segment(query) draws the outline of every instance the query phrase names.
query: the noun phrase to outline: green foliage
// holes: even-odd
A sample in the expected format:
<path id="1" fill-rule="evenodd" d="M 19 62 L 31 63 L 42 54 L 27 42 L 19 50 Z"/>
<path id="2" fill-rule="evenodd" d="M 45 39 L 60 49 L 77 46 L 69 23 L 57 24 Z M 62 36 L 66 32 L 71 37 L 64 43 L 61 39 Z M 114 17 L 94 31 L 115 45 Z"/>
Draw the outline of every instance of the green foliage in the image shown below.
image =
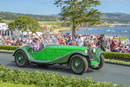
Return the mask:
<path id="1" fill-rule="evenodd" d="M 3 23 L 3 21 L 1 17 L 0 19 L 0 23 Z"/>
<path id="2" fill-rule="evenodd" d="M 1 81 L 0 83 L 0 87 L 37 87 L 34 85 L 29 85 L 19 84 L 7 83 Z"/>
<path id="3" fill-rule="evenodd" d="M 1 17 L 0 20 L 1 21 L 2 21 Z"/>
<path id="4" fill-rule="evenodd" d="M 37 20 L 42 21 L 56 21 L 58 18 L 59 17 L 54 15 L 48 16 L 44 15 L 40 15 L 26 14 L 17 13 L 5 12 L 0 12 L 1 17 L 6 20 L 15 20 L 17 17 L 22 16 L 26 16 L 31 17 Z"/>
<path id="5" fill-rule="evenodd" d="M 119 64 L 123 64 L 130 65 L 130 54 L 126 53 L 122 53 L 112 52 L 104 52 L 105 61 L 108 62 L 116 63 Z"/>
<path id="6" fill-rule="evenodd" d="M 15 13 L 7 12 L 0 12 L 0 14 L 2 18 L 4 21 L 4 22 L 8 22 L 6 23 L 10 22 L 6 20 L 15 20 L 17 17 L 22 16 L 28 16 L 33 18 L 39 21 L 57 21 L 55 20 L 59 19 L 59 17 L 55 15 L 48 16 L 44 15 L 40 15 L 28 14 Z M 130 21 L 130 14 L 120 13 L 103 13 L 103 15 L 101 15 L 101 19 L 103 22 L 112 23 L 129 23 Z"/>
<path id="7" fill-rule="evenodd" d="M 11 21 L 8 25 L 8 27 L 11 31 L 12 30 L 16 29 L 16 25 L 14 21 L 12 23 Z"/>
<path id="8" fill-rule="evenodd" d="M 104 52 L 104 57 L 107 59 L 117 59 L 120 60 L 118 59 L 123 60 L 130 60 L 130 53 L 124 53 L 112 52 Z"/>
<path id="9" fill-rule="evenodd" d="M 34 72 L 20 71 L 22 70 L 17 71 L 19 70 L 15 70 L 7 69 L 2 66 L 0 66 L 0 81 L 12 83 L 18 84 L 33 85 L 33 84 L 39 87 L 122 87 L 117 85 L 117 84 L 112 85 L 109 83 L 103 82 L 105 83 L 98 82 L 94 82 L 91 80 L 87 78 L 86 79 L 76 78 L 74 77 L 70 78 L 65 76 L 61 76 L 53 73 L 44 73 L 36 71 Z"/>
<path id="10" fill-rule="evenodd" d="M 63 20 L 71 25 L 72 25 L 72 33 L 74 36 L 75 32 L 75 31 L 80 25 L 85 23 L 89 25 L 93 25 L 99 23 L 100 21 L 100 14 L 101 14 L 98 10 L 93 8 L 95 6 L 100 5 L 100 2 L 97 0 L 56 0 L 55 4 L 60 7 L 61 7 L 62 10 L 60 14 L 61 16 L 61 20 Z"/>
<path id="11" fill-rule="evenodd" d="M 20 47 L 14 46 L 10 46 L 4 45 L 0 45 L 0 49 L 5 50 L 16 50 L 18 48 Z"/>
<path id="12" fill-rule="evenodd" d="M 34 19 L 30 17 L 24 16 L 19 16 L 21 17 L 17 17 L 14 22 L 9 23 L 9 29 L 16 29 L 20 30 L 20 31 L 24 29 L 24 31 L 30 30 L 31 32 L 35 33 L 40 30 L 42 30 L 40 28 L 40 24 L 38 23 L 39 22 Z"/>

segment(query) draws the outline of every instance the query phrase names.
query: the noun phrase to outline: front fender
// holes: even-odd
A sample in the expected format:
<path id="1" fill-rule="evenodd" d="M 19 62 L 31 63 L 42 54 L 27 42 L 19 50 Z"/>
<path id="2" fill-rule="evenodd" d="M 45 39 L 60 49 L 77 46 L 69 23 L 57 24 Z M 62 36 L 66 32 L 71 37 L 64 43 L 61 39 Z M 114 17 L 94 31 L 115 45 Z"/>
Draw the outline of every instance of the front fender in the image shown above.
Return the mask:
<path id="1" fill-rule="evenodd" d="M 13 54 L 14 57 L 16 53 L 20 50 L 24 51 L 27 56 L 28 60 L 32 59 L 31 58 L 31 57 L 28 52 L 28 48 L 26 47 L 22 47 L 17 49 L 16 50 Z"/>
<path id="2" fill-rule="evenodd" d="M 100 48 L 96 48 L 96 53 L 92 53 L 94 57 L 95 60 L 99 63 L 100 63 L 100 57 L 103 52 Z"/>

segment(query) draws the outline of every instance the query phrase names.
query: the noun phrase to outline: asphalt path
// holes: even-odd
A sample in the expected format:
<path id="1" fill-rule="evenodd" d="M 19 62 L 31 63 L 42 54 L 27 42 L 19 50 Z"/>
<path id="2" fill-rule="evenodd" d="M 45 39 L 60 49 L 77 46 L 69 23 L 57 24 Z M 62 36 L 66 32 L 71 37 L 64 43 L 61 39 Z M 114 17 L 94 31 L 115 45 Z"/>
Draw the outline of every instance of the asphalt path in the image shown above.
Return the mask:
<path id="1" fill-rule="evenodd" d="M 40 67 L 35 64 L 32 64 L 27 67 L 23 68 L 20 68 L 15 65 L 14 58 L 12 55 L 13 54 L 0 53 L 0 64 L 5 66 L 6 68 L 13 69 L 23 70 L 30 71 L 35 71 L 46 72 L 51 73 L 53 72 L 58 74 L 59 75 L 65 75 L 69 77 L 72 77 L 73 76 L 77 78 L 90 78 L 95 81 L 105 82 L 103 81 L 105 81 L 118 84 L 123 85 L 130 86 L 130 68 L 129 66 L 125 66 L 110 64 L 105 63 L 103 68 L 102 69 L 97 71 L 95 70 L 90 69 L 85 73 L 82 75 L 76 75 L 72 73 L 71 69 L 67 67 L 64 65 L 49 65 L 51 66 L 44 68 L 46 67 Z"/>

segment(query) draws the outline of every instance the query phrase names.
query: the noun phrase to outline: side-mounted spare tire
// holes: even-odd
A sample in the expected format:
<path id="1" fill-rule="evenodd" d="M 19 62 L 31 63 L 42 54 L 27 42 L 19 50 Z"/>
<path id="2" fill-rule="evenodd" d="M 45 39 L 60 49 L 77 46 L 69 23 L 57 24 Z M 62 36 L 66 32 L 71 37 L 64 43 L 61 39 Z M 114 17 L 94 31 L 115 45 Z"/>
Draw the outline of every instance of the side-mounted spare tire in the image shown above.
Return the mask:
<path id="1" fill-rule="evenodd" d="M 15 61 L 16 65 L 19 67 L 24 67 L 28 65 L 29 63 L 28 58 L 26 54 L 23 50 L 19 50 L 17 51 L 16 51 L 15 55 L 14 53 Z"/>
<path id="2" fill-rule="evenodd" d="M 103 67 L 104 63 L 104 57 L 102 53 L 100 56 L 100 62 L 98 66 L 97 67 L 93 67 L 91 66 L 92 69 L 97 70 L 101 69 Z"/>
<path id="3" fill-rule="evenodd" d="M 83 56 L 78 54 L 74 55 L 70 58 L 70 60 L 69 64 L 72 70 L 75 74 L 82 74 L 87 71 L 88 67 L 88 63 L 87 59 Z"/>

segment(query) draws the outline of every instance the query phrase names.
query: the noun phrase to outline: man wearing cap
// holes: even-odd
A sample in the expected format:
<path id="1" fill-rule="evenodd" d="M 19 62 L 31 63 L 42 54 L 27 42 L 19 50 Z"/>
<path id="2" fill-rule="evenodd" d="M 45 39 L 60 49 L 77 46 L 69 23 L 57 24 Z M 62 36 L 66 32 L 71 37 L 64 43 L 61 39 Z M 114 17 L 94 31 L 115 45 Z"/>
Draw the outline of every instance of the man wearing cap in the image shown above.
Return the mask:
<path id="1" fill-rule="evenodd" d="M 30 46 L 30 48 L 34 50 L 34 51 L 38 51 L 40 48 L 40 44 L 41 44 L 39 40 L 36 38 L 34 38 L 31 43 Z"/>

